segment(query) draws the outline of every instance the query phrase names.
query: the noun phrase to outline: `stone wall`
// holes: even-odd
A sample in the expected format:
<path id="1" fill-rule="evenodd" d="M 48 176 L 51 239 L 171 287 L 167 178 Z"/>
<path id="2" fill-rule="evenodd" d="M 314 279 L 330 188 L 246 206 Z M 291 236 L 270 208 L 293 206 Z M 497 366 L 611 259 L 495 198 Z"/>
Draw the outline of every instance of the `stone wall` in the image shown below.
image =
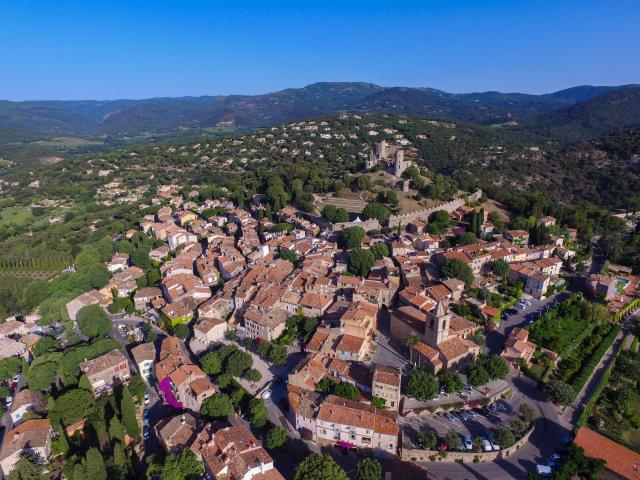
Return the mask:
<path id="1" fill-rule="evenodd" d="M 443 210 L 451 213 L 465 204 L 465 198 L 459 198 L 427 209 L 410 212 L 405 214 L 393 215 L 389 218 L 389 227 L 396 227 L 400 225 L 406 226 L 411 220 L 419 220 L 428 221 L 428 218 L 434 213 L 439 210 Z M 482 195 L 482 191 L 480 189 L 468 196 L 470 202 L 476 201 L 480 199 Z"/>
<path id="2" fill-rule="evenodd" d="M 405 461 L 411 461 L 418 462 L 431 461 L 431 457 L 436 457 L 434 461 L 449 462 L 460 461 L 465 463 L 469 463 L 488 462 L 508 457 L 528 442 L 531 435 L 534 429 L 530 428 L 528 432 L 511 447 L 497 451 L 487 452 L 447 452 L 446 457 L 441 458 L 438 451 L 419 449 L 400 449 L 399 454 L 400 458 Z"/>

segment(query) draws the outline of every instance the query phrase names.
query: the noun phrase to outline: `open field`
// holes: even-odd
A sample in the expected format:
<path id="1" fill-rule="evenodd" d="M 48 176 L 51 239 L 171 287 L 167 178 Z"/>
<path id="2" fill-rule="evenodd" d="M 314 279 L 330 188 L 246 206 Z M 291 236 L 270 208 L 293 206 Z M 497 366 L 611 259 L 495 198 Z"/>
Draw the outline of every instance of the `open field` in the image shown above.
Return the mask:
<path id="1" fill-rule="evenodd" d="M 12 224 L 20 226 L 26 225 L 29 221 L 33 218 L 29 208 L 20 206 L 15 206 L 9 207 L 0 210 L 0 226 L 4 226 Z"/>

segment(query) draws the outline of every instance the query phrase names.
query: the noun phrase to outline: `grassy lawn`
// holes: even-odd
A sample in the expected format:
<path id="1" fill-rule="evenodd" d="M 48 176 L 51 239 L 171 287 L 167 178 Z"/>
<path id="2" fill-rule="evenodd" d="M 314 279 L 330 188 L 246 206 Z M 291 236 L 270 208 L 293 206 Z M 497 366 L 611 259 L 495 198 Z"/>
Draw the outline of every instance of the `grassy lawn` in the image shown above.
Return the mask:
<path id="1" fill-rule="evenodd" d="M 0 210 L 0 225 L 8 225 L 13 224 L 18 226 L 22 226 L 27 224 L 31 221 L 33 217 L 29 208 L 21 206 L 14 206 L 12 207 L 8 207 Z"/>
<path id="2" fill-rule="evenodd" d="M 530 340 L 537 344 L 553 351 L 564 357 L 574 344 L 581 341 L 585 334 L 592 324 L 587 318 L 583 317 L 578 300 L 564 302 L 559 306 L 546 313 L 530 327 Z"/>

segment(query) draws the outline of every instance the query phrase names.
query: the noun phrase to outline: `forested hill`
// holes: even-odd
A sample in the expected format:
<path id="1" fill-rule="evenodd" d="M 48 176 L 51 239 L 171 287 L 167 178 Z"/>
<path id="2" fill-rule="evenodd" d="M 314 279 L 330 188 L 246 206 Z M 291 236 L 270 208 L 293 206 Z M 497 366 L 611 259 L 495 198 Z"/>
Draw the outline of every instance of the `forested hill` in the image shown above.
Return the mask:
<path id="1" fill-rule="evenodd" d="M 80 101 L 30 101 L 20 102 L 0 101 L 0 128 L 32 131 L 52 136 L 72 136 L 112 142 L 115 137 L 119 142 L 142 141 L 149 142 L 165 135 L 246 131 L 293 121 L 340 113 L 390 113 L 469 122 L 487 125 L 514 121 L 537 131 L 543 131 L 549 124 L 578 122 L 585 111 L 602 110 L 601 114 L 592 113 L 593 121 L 583 133 L 604 133 L 616 128 L 632 126 L 626 117 L 639 117 L 637 102 L 633 101 L 625 108 L 624 119 L 619 115 L 611 115 L 611 103 L 617 94 L 627 92 L 631 99 L 633 86 L 580 86 L 545 95 L 490 92 L 457 94 L 426 88 L 383 87 L 365 82 L 323 82 L 261 95 L 245 95 L 161 98 L 138 100 Z M 559 135 L 568 134 L 573 138 L 582 131 L 572 127 L 551 132 Z"/>
<path id="2" fill-rule="evenodd" d="M 607 92 L 577 103 L 548 112 L 535 115 L 524 120 L 519 127 L 523 131 L 543 137 L 561 140 L 565 142 L 577 141 L 612 132 L 633 128 L 640 127 L 640 87 L 635 87 Z"/>

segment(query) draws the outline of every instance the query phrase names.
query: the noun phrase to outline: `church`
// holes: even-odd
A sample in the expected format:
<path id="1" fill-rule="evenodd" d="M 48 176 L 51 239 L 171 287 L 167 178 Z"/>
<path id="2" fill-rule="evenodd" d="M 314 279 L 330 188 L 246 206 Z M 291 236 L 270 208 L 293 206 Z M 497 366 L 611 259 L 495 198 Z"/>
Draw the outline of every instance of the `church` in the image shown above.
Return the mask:
<path id="1" fill-rule="evenodd" d="M 442 370 L 450 370 L 457 369 L 475 359 L 480 354 L 480 346 L 467 337 L 474 334 L 478 327 L 475 323 L 450 312 L 445 302 L 441 300 L 437 303 L 436 307 L 426 312 L 422 311 L 410 306 L 403 306 L 391 312 L 391 333 L 394 338 L 400 341 L 409 343 L 411 350 L 411 361 L 414 365 L 422 367 L 434 374 Z M 409 337 L 414 340 L 408 342 Z"/>

